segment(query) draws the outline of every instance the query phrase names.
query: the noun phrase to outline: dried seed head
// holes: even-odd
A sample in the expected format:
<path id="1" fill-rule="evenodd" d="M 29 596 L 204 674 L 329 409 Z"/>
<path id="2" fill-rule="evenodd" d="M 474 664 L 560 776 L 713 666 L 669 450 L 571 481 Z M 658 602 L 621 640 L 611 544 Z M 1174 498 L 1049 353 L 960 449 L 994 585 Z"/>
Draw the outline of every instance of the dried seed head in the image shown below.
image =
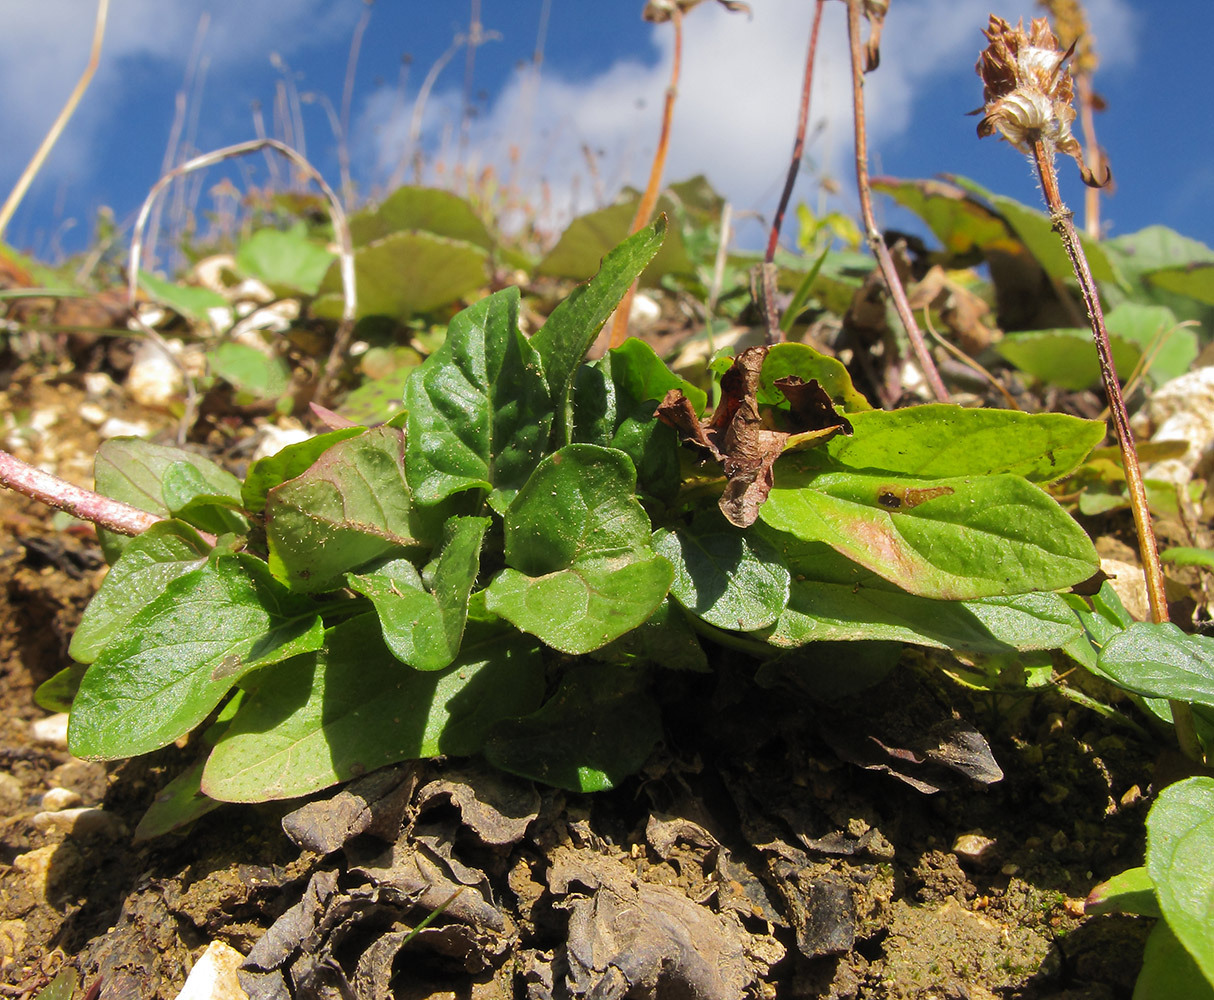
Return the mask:
<path id="1" fill-rule="evenodd" d="M 1079 165 L 1085 183 L 1099 187 L 1084 163 L 1080 147 L 1070 130 L 1075 116 L 1071 76 L 1064 65 L 1071 51 L 1061 51 L 1046 18 L 1033 19 L 1026 35 L 1022 21 L 1014 28 L 1002 18 L 990 14 L 990 25 L 984 32 L 991 45 L 982 53 L 976 68 L 984 84 L 983 117 L 978 126 L 978 135 L 982 137 L 999 133 L 1020 151 L 1030 155 L 1036 143 L 1042 143 L 1048 153 L 1061 152 L 1073 157 Z"/>

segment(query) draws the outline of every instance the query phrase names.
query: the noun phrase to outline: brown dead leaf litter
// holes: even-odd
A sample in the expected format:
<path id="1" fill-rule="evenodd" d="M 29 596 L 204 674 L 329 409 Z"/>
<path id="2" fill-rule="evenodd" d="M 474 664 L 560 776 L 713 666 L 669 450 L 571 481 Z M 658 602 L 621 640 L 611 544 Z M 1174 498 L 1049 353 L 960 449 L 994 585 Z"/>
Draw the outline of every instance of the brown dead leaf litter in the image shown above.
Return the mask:
<path id="1" fill-rule="evenodd" d="M 1139 861 L 1153 763 L 1148 739 L 1052 694 L 975 698 L 942 680 L 929 655 L 910 651 L 885 686 L 825 705 L 800 692 L 786 671 L 759 686 L 752 661 L 723 652 L 712 675 L 670 676 L 663 694 L 667 740 L 638 776 L 608 794 L 572 795 L 492 772 L 475 761 L 453 760 L 392 767 L 309 802 L 221 808 L 180 834 L 133 846 L 130 833 L 160 787 L 191 760 L 191 748 L 170 748 L 135 762 L 105 766 L 73 760 L 59 744 L 34 739 L 32 689 L 64 665 L 73 622 L 104 571 L 88 536 L 53 529 L 47 512 L 5 493 L 0 496 L 0 853 L 0 993 L 33 997 L 63 963 L 73 963 L 102 998 L 173 998 L 208 941 L 222 940 L 248 956 L 242 980 L 251 998 L 267 998 L 596 998 L 731 1000 L 744 997 L 1053 1000 L 1129 999 L 1147 927 L 1131 917 L 1082 918 L 1079 903 L 1096 882 Z M 82 463 L 97 447 L 96 433 L 77 415 L 84 391 L 70 380 L 8 389 L 10 406 L 56 410 L 54 465 Z M 811 646 L 799 670 L 848 661 L 845 645 Z M 56 806 L 86 811 L 69 823 L 48 818 Z"/>

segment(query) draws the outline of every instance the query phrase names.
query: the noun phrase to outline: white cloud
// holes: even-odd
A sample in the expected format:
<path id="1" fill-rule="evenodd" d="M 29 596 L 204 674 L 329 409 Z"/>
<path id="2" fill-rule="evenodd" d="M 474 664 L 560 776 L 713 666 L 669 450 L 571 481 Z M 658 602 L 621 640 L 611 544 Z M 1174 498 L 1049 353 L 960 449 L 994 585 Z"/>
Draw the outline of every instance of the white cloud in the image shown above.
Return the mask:
<path id="1" fill-rule="evenodd" d="M 782 185 L 792 144 L 813 5 L 807 0 L 753 0 L 753 20 L 708 3 L 697 8 L 685 19 L 684 61 L 665 176 L 668 181 L 701 172 L 740 209 L 771 210 Z M 662 56 L 655 66 L 624 59 L 593 78 L 570 80 L 547 70 L 534 89 L 524 68 L 496 97 L 488 115 L 472 124 L 470 152 L 473 162 L 506 165 L 511 146 L 522 147 L 518 180 L 534 189 L 542 177 L 550 184 L 555 205 L 568 206 L 576 195 L 580 211 L 591 207 L 591 185 L 582 146 L 601 152 L 598 168 L 609 197 L 621 183 L 644 186 L 657 136 L 673 47 L 670 25 L 653 28 L 653 39 Z M 919 109 L 916 104 L 926 86 L 954 78 L 972 93 L 972 107 L 979 105 L 982 91 L 972 69 L 982 45 L 988 6 L 964 0 L 901 0 L 892 4 L 883 39 L 880 69 L 865 79 L 871 146 L 904 134 Z M 844 4 L 829 3 L 823 22 L 811 108 L 811 124 L 819 129 L 806 152 L 820 170 L 849 184 L 852 116 Z M 362 146 L 385 180 L 405 145 L 411 109 L 393 109 L 391 94 L 371 98 L 359 123 Z M 1134 62 L 1134 15 L 1127 0 L 1090 0 L 1087 6 L 1097 27 L 1105 68 Z M 459 109 L 450 91 L 427 108 L 423 143 L 432 154 L 438 132 Z M 1013 20 L 1042 13 L 1032 0 L 1009 0 L 1001 15 Z"/>
<path id="2" fill-rule="evenodd" d="M 156 0 L 112 0 L 99 67 L 91 85 L 47 164 L 46 173 L 78 176 L 89 172 L 87 151 L 98 142 L 121 142 L 126 131 L 140 128 L 140 123 L 121 119 L 119 110 L 131 96 L 130 71 L 150 60 L 172 80 L 180 80 L 192 48 L 201 13 L 209 10 L 210 20 L 204 48 L 213 72 L 231 72 L 255 59 L 262 66 L 271 50 L 288 54 L 302 46 L 346 36 L 359 11 L 352 5 L 336 5 L 319 0 L 277 0 L 273 3 L 249 3 L 244 0 L 211 0 L 205 5 Z M 11 183 L 36 149 L 76 83 L 88 60 L 97 7 L 86 0 L 12 0 L 4 4 L 0 48 L 0 91 L 7 95 L 4 111 L 5 142 L 0 147 L 0 183 Z M 163 95 L 164 106 L 172 109 L 175 87 Z"/>

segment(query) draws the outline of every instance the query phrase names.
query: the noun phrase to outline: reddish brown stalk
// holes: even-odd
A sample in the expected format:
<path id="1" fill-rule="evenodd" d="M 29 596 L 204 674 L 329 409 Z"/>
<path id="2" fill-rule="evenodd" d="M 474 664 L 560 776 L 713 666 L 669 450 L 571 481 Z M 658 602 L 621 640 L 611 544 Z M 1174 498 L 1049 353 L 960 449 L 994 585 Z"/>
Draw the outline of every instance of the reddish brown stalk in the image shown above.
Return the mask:
<path id="1" fill-rule="evenodd" d="M 816 0 L 815 11 L 813 19 L 803 80 L 796 136 L 789 169 L 773 221 L 764 259 L 768 263 L 773 262 L 783 221 L 799 171 L 803 154 L 812 87 L 812 83 L 820 26 L 826 0 Z"/>
<path id="2" fill-rule="evenodd" d="M 670 13 L 674 34 L 674 44 L 671 77 L 667 90 L 659 140 L 655 153 L 647 186 L 643 194 L 629 233 L 636 233 L 648 223 L 657 204 L 669 143 L 669 138 L 681 69 L 683 34 L 683 11 L 676 4 Z M 613 348 L 621 345 L 628 336 L 629 312 L 638 285 L 634 282 L 616 310 L 610 334 L 609 346 Z"/>
<path id="3" fill-rule="evenodd" d="M 1088 170 L 1097 178 L 1107 175 L 1108 167 L 1103 153 L 1096 139 L 1094 116 L 1094 99 L 1090 76 L 1084 72 L 1075 76 L 1076 97 L 1079 105 L 1079 117 L 1084 140 L 1084 157 Z M 1085 189 L 1084 225 L 1087 235 L 1095 240 L 1101 238 L 1100 204 L 1101 188 L 1088 185 Z"/>
<path id="4" fill-rule="evenodd" d="M 864 52 L 860 40 L 861 0 L 847 0 L 849 38 L 852 69 L 856 169 L 858 192 L 867 241 L 877 260 L 901 321 L 907 334 L 917 361 L 936 400 L 947 401 L 949 396 L 929 352 L 922 333 L 919 329 L 888 249 L 875 221 L 868 175 L 867 145 L 863 93 Z"/>
<path id="5" fill-rule="evenodd" d="M 25 463 L 6 451 L 0 450 L 0 485 L 6 487 L 56 509 L 65 511 L 78 518 L 123 535 L 136 536 L 164 518 L 79 487 Z M 215 536 L 200 532 L 201 536 L 210 544 L 215 544 Z"/>
<path id="6" fill-rule="evenodd" d="M 1061 200 L 1052 153 L 1042 141 L 1033 143 L 1032 151 L 1054 230 L 1058 233 L 1075 272 L 1089 317 L 1099 360 L 1101 376 L 1122 460 L 1137 535 L 1152 620 L 1157 624 L 1169 621 L 1164 579 L 1144 484 L 1134 444 L 1133 434 L 1111 352 L 1111 347 L 1096 286 L 1069 211 Z M 1183 752 L 1193 760 L 1201 761 L 1203 757 L 1190 706 L 1182 701 L 1170 701 L 1177 740 Z"/>

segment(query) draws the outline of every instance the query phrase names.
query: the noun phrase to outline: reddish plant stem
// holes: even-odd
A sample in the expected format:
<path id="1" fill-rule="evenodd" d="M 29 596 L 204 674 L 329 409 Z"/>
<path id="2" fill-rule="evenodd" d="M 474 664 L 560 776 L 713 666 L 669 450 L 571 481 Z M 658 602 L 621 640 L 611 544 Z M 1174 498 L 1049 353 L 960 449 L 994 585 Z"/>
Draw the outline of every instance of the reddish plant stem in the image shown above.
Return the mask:
<path id="1" fill-rule="evenodd" d="M 868 175 L 867 147 L 863 92 L 864 57 L 860 39 L 861 0 L 847 0 L 849 38 L 852 72 L 856 168 L 858 192 L 867 241 L 877 260 L 899 316 L 909 339 L 917 361 L 936 400 L 947 401 L 949 396 L 917 324 L 888 249 L 875 221 Z"/>
<path id="2" fill-rule="evenodd" d="M 683 11 L 677 4 L 670 13 L 674 37 L 671 78 L 667 89 L 659 141 L 655 153 L 647 186 L 642 196 L 630 230 L 633 235 L 648 223 L 657 203 L 669 145 L 669 139 L 681 70 L 683 39 Z M 615 311 L 609 342 L 610 348 L 618 347 L 627 339 L 630 309 L 638 284 L 634 282 Z"/>
<path id="3" fill-rule="evenodd" d="M 796 134 L 789 170 L 773 221 L 764 259 L 768 263 L 773 262 L 783 221 L 802 161 L 811 96 L 813 75 L 821 21 L 826 0 L 817 0 L 812 24 L 803 81 Z"/>
<path id="4" fill-rule="evenodd" d="M 1117 374 L 1097 289 L 1069 211 L 1061 198 L 1052 152 L 1039 140 L 1031 148 L 1054 230 L 1058 233 L 1075 272 L 1093 333 L 1103 385 L 1122 460 L 1137 535 L 1152 620 L 1159 625 L 1169 620 L 1164 580 L 1144 484 L 1134 444 L 1133 434 Z M 1202 751 L 1195 729 L 1190 706 L 1185 702 L 1169 701 L 1178 742 L 1183 752 L 1193 760 L 1202 761 Z"/>
<path id="5" fill-rule="evenodd" d="M 6 451 L 0 450 L 0 484 L 53 508 L 65 511 L 76 517 L 117 533 L 129 536 L 136 536 L 164 518 L 82 488 L 27 464 Z M 210 544 L 215 544 L 215 537 L 203 532 L 198 533 Z"/>
<path id="6" fill-rule="evenodd" d="M 1091 85 L 1091 79 L 1089 73 L 1076 73 L 1074 77 L 1076 97 L 1080 110 L 1080 121 L 1084 139 L 1084 161 L 1093 178 L 1101 178 L 1107 171 L 1104 154 L 1096 140 L 1094 114 L 1094 97 Z M 1085 189 L 1084 222 L 1085 231 L 1090 238 L 1099 239 L 1101 235 L 1100 204 L 1101 188 L 1089 185 Z"/>

